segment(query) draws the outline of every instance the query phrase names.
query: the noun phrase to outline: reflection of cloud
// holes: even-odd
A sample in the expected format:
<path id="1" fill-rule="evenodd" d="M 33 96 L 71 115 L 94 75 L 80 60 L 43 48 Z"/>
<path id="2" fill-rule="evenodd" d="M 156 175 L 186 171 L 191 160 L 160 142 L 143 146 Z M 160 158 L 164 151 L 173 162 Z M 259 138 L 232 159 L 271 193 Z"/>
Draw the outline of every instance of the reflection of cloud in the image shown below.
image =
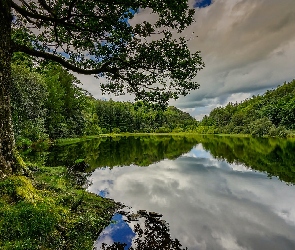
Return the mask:
<path id="1" fill-rule="evenodd" d="M 102 186 L 108 185 L 103 179 L 113 179 L 114 183 L 108 186 L 109 196 L 128 205 L 132 206 L 135 210 L 144 209 L 157 212 L 164 215 L 164 219 L 170 224 L 172 238 L 178 238 L 182 244 L 190 249 L 294 249 L 295 245 L 294 237 L 295 233 L 295 191 L 294 187 L 286 185 L 275 178 L 270 181 L 264 173 L 232 171 L 238 165 L 230 165 L 223 161 L 218 162 L 213 159 L 203 158 L 196 158 L 185 156 L 174 161 L 166 160 L 143 168 L 134 166 L 118 168 L 107 171 L 98 169 L 92 174 L 93 184 L 89 189 L 90 191 L 101 190 Z"/>
<path id="2" fill-rule="evenodd" d="M 98 239 L 95 243 L 94 245 L 99 249 L 99 247 L 103 244 L 101 243 L 105 243 L 109 245 L 113 244 L 114 242 L 111 236 L 113 233 L 113 231 L 116 231 L 119 227 L 120 226 L 114 227 L 116 226 L 108 226 L 108 227 L 104 229 L 102 233 Z"/>
<path id="3" fill-rule="evenodd" d="M 104 243 L 108 245 L 112 245 L 114 242 L 125 243 L 126 243 L 126 247 L 129 248 L 130 247 L 132 243 L 132 239 L 133 239 L 135 235 L 134 233 L 127 223 L 123 220 L 123 216 L 119 214 L 115 214 L 111 220 L 116 222 L 112 224 L 110 224 L 107 228 L 106 227 L 98 238 L 94 245 L 97 249 L 101 249 L 102 244 Z"/>
<path id="4" fill-rule="evenodd" d="M 197 145 L 189 152 L 183 155 L 183 156 L 187 157 L 202 158 L 212 158 L 212 155 L 202 147 L 202 144 L 199 144 Z"/>
<path id="5" fill-rule="evenodd" d="M 231 164 L 230 167 L 235 171 L 245 172 L 254 171 L 250 168 L 245 166 L 246 165 L 240 164 Z"/>

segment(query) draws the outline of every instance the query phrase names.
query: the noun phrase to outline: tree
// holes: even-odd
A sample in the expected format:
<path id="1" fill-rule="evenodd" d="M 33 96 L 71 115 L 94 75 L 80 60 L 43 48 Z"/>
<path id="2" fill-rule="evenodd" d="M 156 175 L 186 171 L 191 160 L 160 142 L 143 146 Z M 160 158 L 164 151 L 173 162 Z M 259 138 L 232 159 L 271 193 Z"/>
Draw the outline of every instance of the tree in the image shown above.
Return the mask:
<path id="1" fill-rule="evenodd" d="M 192 23 L 194 10 L 189 8 L 186 0 L 150 0 L 146 1 L 134 0 L 0 0 L 0 98 L 0 175 L 4 176 L 6 171 L 8 174 L 15 165 L 14 151 L 14 141 L 11 118 L 10 101 L 11 73 L 11 57 L 14 52 L 23 52 L 40 60 L 52 60 L 75 72 L 85 74 L 93 74 L 107 79 L 107 83 L 101 85 L 104 91 L 109 91 L 115 93 L 130 92 L 135 94 L 137 100 L 156 102 L 164 106 L 170 98 L 176 98 L 180 95 L 186 95 L 191 90 L 198 89 L 198 84 L 192 80 L 204 65 L 200 56 L 200 52 L 190 53 L 185 38 L 175 38 L 171 35 L 175 32 L 179 33 Z M 137 11 L 141 11 L 143 9 L 149 9 L 159 17 L 154 23 L 144 22 L 129 26 L 128 20 L 132 19 Z"/>
<path id="2" fill-rule="evenodd" d="M 85 120 L 83 114 L 86 104 L 86 92 L 79 88 L 80 81 L 74 76 L 60 66 L 52 63 L 39 69 L 44 77 L 48 92 L 48 97 L 45 105 L 47 110 L 47 115 L 45 119 L 46 127 L 49 137 L 53 139 L 65 137 L 70 137 L 82 135 L 85 124 Z"/>
<path id="3" fill-rule="evenodd" d="M 12 65 L 12 87 L 11 89 L 13 94 L 11 97 L 12 119 L 13 123 L 13 128 L 16 141 L 24 139 L 28 139 L 32 141 L 36 141 L 40 139 L 44 139 L 48 137 L 46 133 L 45 124 L 45 120 L 47 113 L 45 105 L 48 95 L 47 89 L 45 84 L 43 76 L 35 72 L 31 72 L 26 66 L 21 64 L 17 65 L 14 62 Z"/>

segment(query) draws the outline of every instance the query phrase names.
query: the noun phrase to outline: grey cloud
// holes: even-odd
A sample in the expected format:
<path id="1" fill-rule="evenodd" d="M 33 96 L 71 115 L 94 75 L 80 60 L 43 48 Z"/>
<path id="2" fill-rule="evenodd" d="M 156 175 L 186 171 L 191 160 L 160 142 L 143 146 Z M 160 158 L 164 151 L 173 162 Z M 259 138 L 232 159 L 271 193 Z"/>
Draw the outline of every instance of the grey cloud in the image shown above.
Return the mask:
<path id="1" fill-rule="evenodd" d="M 187 30 L 188 34 L 194 32 L 199 37 L 190 41 L 190 46 L 192 51 L 201 50 L 206 67 L 199 75 L 196 79 L 201 85 L 199 90 L 194 91 L 188 96 L 180 99 L 176 102 L 176 106 L 181 107 L 194 107 L 203 102 L 209 106 L 209 100 L 211 100 L 211 106 L 216 104 L 216 98 L 225 99 L 236 93 L 249 93 L 250 96 L 255 93 L 262 93 L 267 89 L 275 87 L 283 82 L 292 80 L 295 76 L 294 72 L 295 62 L 293 59 L 295 55 L 295 2 L 291 0 L 275 1 L 277 0 L 249 0 L 245 1 L 231 0 L 232 1 L 218 0 L 208 7 L 203 9 L 197 9 L 195 18 L 196 20 L 195 24 Z M 220 103 L 223 104 L 221 99 Z"/>
<path id="2" fill-rule="evenodd" d="M 218 105 L 224 105 L 226 101 L 234 100 L 237 95 L 251 96 L 277 86 L 285 81 L 289 81 L 295 78 L 294 70 L 295 66 L 295 0 L 215 0 L 210 6 L 196 10 L 195 23 L 186 29 L 182 35 L 189 39 L 189 46 L 192 52 L 200 51 L 206 66 L 195 79 L 201 85 L 199 90 L 193 91 L 188 95 L 170 103 L 180 108 L 197 108 L 190 113 L 197 116 L 206 109 L 206 113 Z M 102 95 L 95 83 L 99 83 L 97 79 L 86 80 L 90 79 L 81 75 L 85 87 L 98 98 L 111 98 Z M 142 10 L 131 20 L 132 24 L 145 20 L 153 22 L 156 18 L 147 10 Z M 132 96 L 115 97 L 116 100 L 133 100 Z M 195 0 L 189 0 L 190 7 L 194 5 Z M 207 107 L 201 109 L 201 106 Z"/>
<path id="3" fill-rule="evenodd" d="M 101 84 L 105 84 L 107 79 L 103 78 L 95 78 L 94 76 L 80 75 L 82 74 L 72 73 L 81 81 L 82 85 L 82 88 L 90 92 L 94 98 L 98 99 L 107 100 L 111 99 L 115 101 L 133 101 L 134 99 L 134 95 L 127 93 L 124 95 L 117 96 L 113 94 L 108 94 L 102 93 L 101 87 Z"/>

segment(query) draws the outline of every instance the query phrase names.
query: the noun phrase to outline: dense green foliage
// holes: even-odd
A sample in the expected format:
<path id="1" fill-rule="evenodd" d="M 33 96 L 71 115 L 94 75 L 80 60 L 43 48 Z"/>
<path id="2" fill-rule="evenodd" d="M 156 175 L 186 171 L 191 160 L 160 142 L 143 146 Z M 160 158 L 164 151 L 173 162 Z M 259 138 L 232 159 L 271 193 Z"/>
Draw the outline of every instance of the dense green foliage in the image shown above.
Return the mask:
<path id="1" fill-rule="evenodd" d="M 19 54 L 12 67 L 13 85 L 12 112 L 15 136 L 18 144 L 30 143 L 34 141 L 50 139 L 65 138 L 105 133 L 134 132 L 159 132 L 184 131 L 194 126 L 196 122 L 189 114 L 181 111 L 174 107 L 169 107 L 164 111 L 160 109 L 156 109 L 152 106 L 140 102 L 134 103 L 96 100 L 89 95 L 86 91 L 79 87 L 80 82 L 71 74 L 60 66 L 51 63 L 37 67 L 32 66 L 32 62 L 26 57 L 22 57 L 23 61 L 20 61 Z"/>
<path id="2" fill-rule="evenodd" d="M 261 96 L 255 96 L 240 103 L 230 103 L 223 107 L 219 107 L 212 110 L 209 116 L 205 116 L 201 122 L 199 130 L 204 129 L 205 133 L 208 128 L 211 133 L 223 133 L 227 134 L 231 133 L 236 134 L 251 134 L 254 136 L 262 136 L 266 135 L 273 136 L 286 137 L 288 133 L 288 130 L 295 130 L 295 80 L 284 84 L 273 90 L 269 90 Z"/>
<path id="3" fill-rule="evenodd" d="M 31 249 L 92 249 L 93 241 L 99 233 L 108 223 L 117 205 L 113 201 L 102 198 L 88 192 L 79 186 L 72 176 L 73 174 L 63 167 L 54 167 L 50 168 L 40 167 L 31 167 L 33 175 L 29 178 L 24 176 L 11 176 L 0 182 L 0 248 L 4 250 Z"/>
<path id="4" fill-rule="evenodd" d="M 0 28 L 2 32 L 0 38 L 0 179 L 21 168 L 14 157 L 15 143 L 11 105 L 12 89 L 22 90 L 17 84 L 12 87 L 12 57 L 19 53 L 23 53 L 34 58 L 34 63 L 27 64 L 30 70 L 36 65 L 40 66 L 41 73 L 45 78 L 49 99 L 44 101 L 48 115 L 47 120 L 43 121 L 38 114 L 34 115 L 30 112 L 28 117 L 32 117 L 39 125 L 35 135 L 28 135 L 22 131 L 22 126 L 29 130 L 32 124 L 18 124 L 15 129 L 20 136 L 30 137 L 38 139 L 43 137 L 45 125 L 45 134 L 52 138 L 74 136 L 84 133 L 83 127 L 85 115 L 80 112 L 80 106 L 75 102 L 67 103 L 68 97 L 78 92 L 68 82 L 76 80 L 63 69 L 70 70 L 79 74 L 94 75 L 105 80 L 97 84 L 105 92 L 110 92 L 116 94 L 132 93 L 137 101 L 149 102 L 162 108 L 167 107 L 168 101 L 186 95 L 191 91 L 199 88 L 199 84 L 195 81 L 195 77 L 204 65 L 199 51 L 191 51 L 188 47 L 188 42 L 191 38 L 184 36 L 183 31 L 193 23 L 195 10 L 188 4 L 187 0 L 156 0 L 142 1 L 126 0 L 122 1 L 112 0 L 104 1 L 82 0 L 59 0 L 55 1 L 47 0 L 0 0 Z M 153 20 L 149 21 L 137 18 L 137 14 L 146 10 L 154 14 Z M 90 123 L 86 124 L 87 132 L 95 132 L 95 116 L 90 116 Z M 59 63 L 63 68 L 55 65 L 47 67 L 49 62 Z M 57 106 L 50 101 L 54 99 L 59 104 L 60 98 L 64 101 Z M 62 89 L 55 85 L 57 81 L 61 83 Z M 18 112 L 13 118 L 17 118 L 22 112 Z M 67 112 L 73 110 L 77 107 L 77 112 Z"/>
<path id="5" fill-rule="evenodd" d="M 49 138 L 54 139 L 82 135 L 84 130 L 85 124 L 84 113 L 87 97 L 85 92 L 76 85 L 77 81 L 75 77 L 59 66 L 51 64 L 41 68 L 29 68 L 24 64 L 18 62 L 13 64 L 12 79 L 13 79 L 12 90 L 12 116 L 14 127 L 14 131 L 17 142 L 23 143 L 28 142 L 42 140 Z"/>
<path id="6" fill-rule="evenodd" d="M 141 102 L 134 103 L 124 102 L 115 102 L 111 100 L 109 101 L 96 101 L 96 112 L 98 119 L 98 125 L 106 132 L 158 132 L 165 133 L 175 131 L 179 132 L 187 130 L 195 126 L 197 121 L 187 113 L 180 110 L 174 107 L 168 107 L 165 111 L 156 109 Z"/>
<path id="7" fill-rule="evenodd" d="M 48 100 L 48 92 L 46 87 L 45 82 L 41 75 L 35 72 L 31 72 L 28 68 L 23 65 L 17 65 L 13 64 L 12 67 L 12 78 L 13 82 L 12 89 L 12 96 L 11 100 L 12 106 L 12 117 L 14 125 L 14 133 L 17 138 L 25 138 L 34 141 L 41 139 L 45 139 L 47 137 L 45 125 L 46 114 L 47 116 L 45 101 Z"/>

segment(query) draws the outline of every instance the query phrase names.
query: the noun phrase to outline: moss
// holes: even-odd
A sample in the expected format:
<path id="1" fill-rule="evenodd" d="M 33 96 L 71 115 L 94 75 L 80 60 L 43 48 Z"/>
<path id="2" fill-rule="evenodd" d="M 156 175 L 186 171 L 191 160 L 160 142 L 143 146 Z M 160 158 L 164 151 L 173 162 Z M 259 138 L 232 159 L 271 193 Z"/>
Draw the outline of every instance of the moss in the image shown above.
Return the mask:
<path id="1" fill-rule="evenodd" d="M 24 161 L 16 147 L 13 149 L 13 153 L 15 164 L 15 169 L 14 167 L 13 171 L 15 174 L 19 174 L 29 176 L 31 175 L 31 173 L 27 165 Z"/>
<path id="2" fill-rule="evenodd" d="M 22 200 L 26 201 L 31 202 L 40 198 L 37 193 L 37 191 L 33 186 L 31 182 L 27 177 L 23 176 L 10 176 L 0 183 L 0 192 L 1 196 L 8 198 L 8 200 L 15 202 Z"/>
<path id="3" fill-rule="evenodd" d="M 31 177 L 19 176 L 10 176 L 0 182 L 0 249 L 92 249 L 93 242 L 104 227 L 108 225 L 113 214 L 118 206 L 114 201 L 102 198 L 88 192 L 81 187 L 77 187 L 77 185 L 70 177 L 66 168 L 62 167 L 51 168 L 41 167 L 33 167 Z"/>

